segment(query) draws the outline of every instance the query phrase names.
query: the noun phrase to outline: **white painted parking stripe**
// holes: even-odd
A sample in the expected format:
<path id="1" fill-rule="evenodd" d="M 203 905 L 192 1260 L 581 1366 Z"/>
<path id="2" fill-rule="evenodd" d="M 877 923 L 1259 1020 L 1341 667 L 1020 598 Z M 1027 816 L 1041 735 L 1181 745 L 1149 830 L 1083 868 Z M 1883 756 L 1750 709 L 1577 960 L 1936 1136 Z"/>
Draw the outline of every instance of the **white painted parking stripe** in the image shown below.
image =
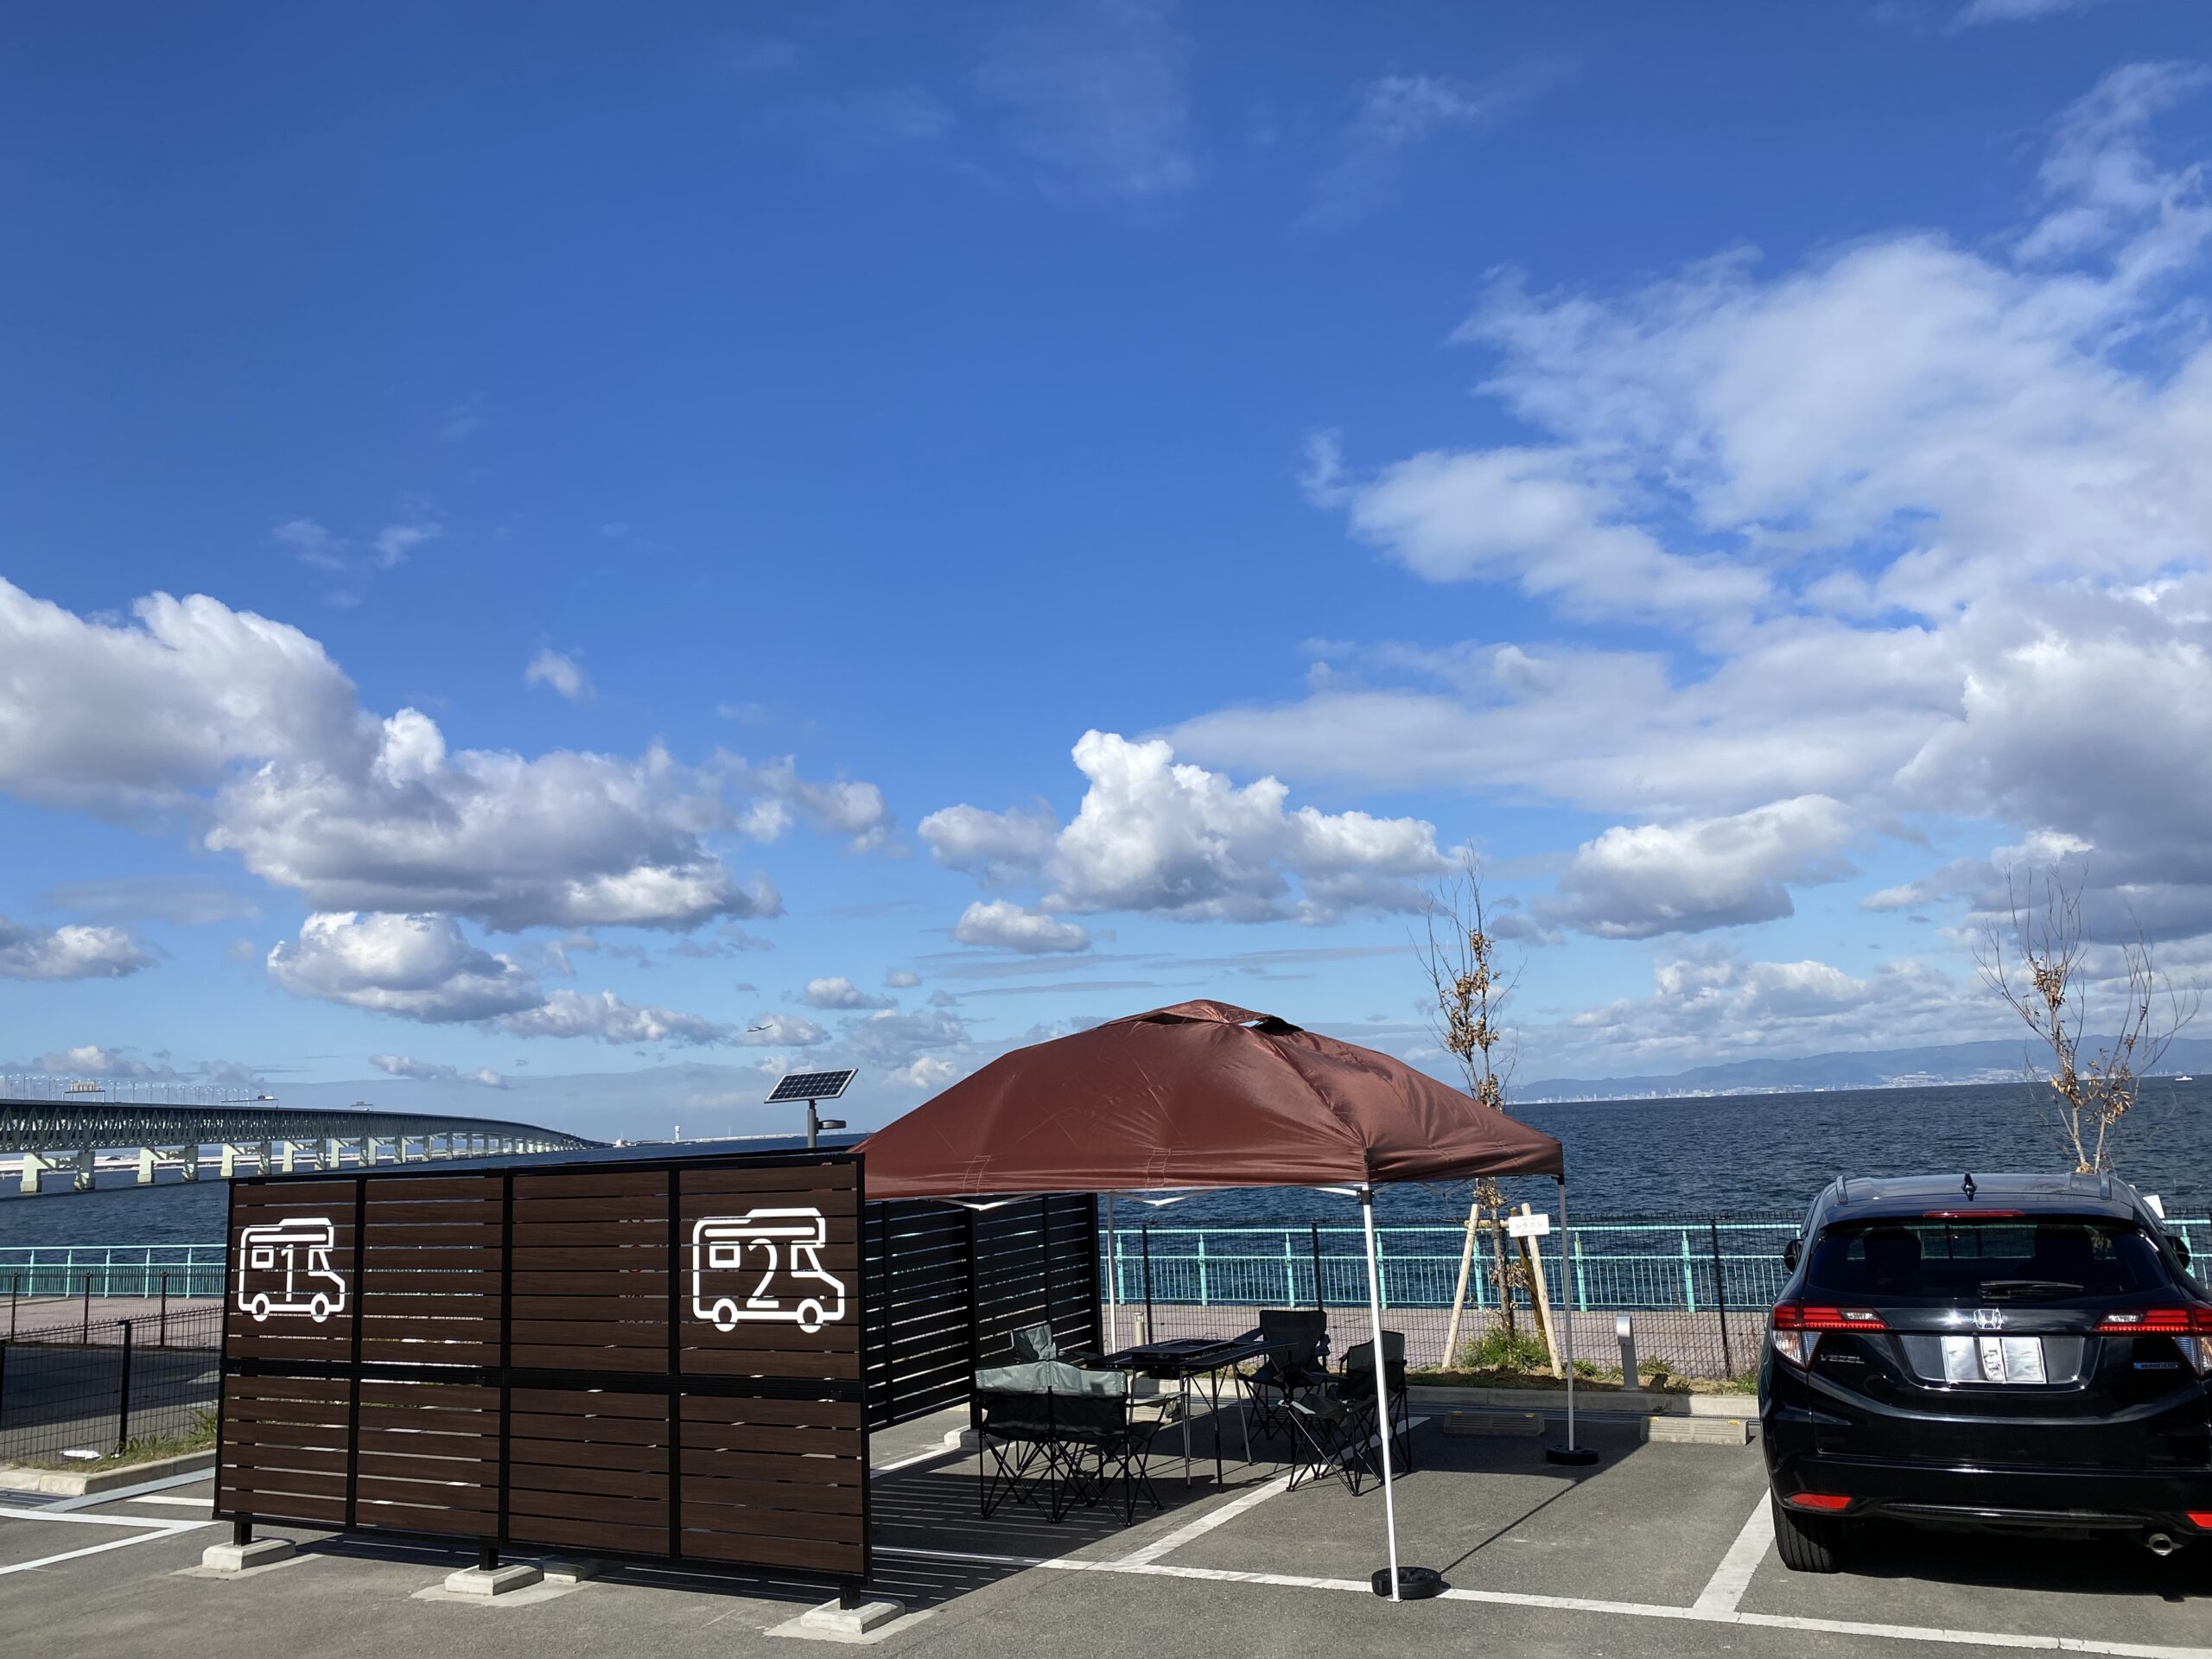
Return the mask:
<path id="1" fill-rule="evenodd" d="M 205 1497 L 179 1497 L 159 1494 L 148 1494 L 131 1497 L 125 1501 L 132 1503 L 191 1507 L 205 1510 L 211 1509 L 211 1499 Z"/>
<path id="2" fill-rule="evenodd" d="M 1154 1561 L 1243 1514 L 1267 1500 L 1287 1491 L 1291 1477 L 1286 1475 L 1249 1491 L 1121 1558 L 1126 1563 L 1142 1564 Z"/>
<path id="3" fill-rule="evenodd" d="M 29 1561 L 0 1567 L 0 1577 L 59 1564 L 75 1559 L 164 1539 L 217 1524 L 212 1522 L 158 1522 L 132 1536 L 115 1539 Z M 54 1518 L 81 1519 L 86 1517 L 49 1517 Z"/>
<path id="4" fill-rule="evenodd" d="M 1539 1594 L 1452 1587 L 1442 1592 L 1445 1599 L 1547 1611 L 1794 1630 L 2000 1649 L 2093 1654 L 2120 1659 L 2212 1659 L 2212 1648 L 2137 1643 L 2052 1635 L 1914 1626 Z M 884 1548 L 876 1554 L 973 1561 L 978 1564 L 1070 1572 L 1120 1573 L 1373 1595 L 1368 1581 L 1256 1571 L 1198 1567 L 1127 1560 L 1000 1556 L 979 1553 Z"/>
<path id="5" fill-rule="evenodd" d="M 1694 1603 L 1697 1611 L 1732 1612 L 1737 1609 L 1774 1537 L 1769 1500 L 1764 1495 Z"/>
<path id="6" fill-rule="evenodd" d="M 176 1523 L 156 1517 L 126 1515 L 113 1516 L 58 1512 L 39 1509 L 0 1507 L 0 1519 L 28 1520 L 61 1523 L 155 1528 L 172 1526 Z"/>
<path id="7" fill-rule="evenodd" d="M 1287 1491 L 1292 1477 L 1287 1474 L 1230 1501 L 1120 1559 L 1128 1563 L 1143 1564 L 1155 1561 L 1273 1497 Z M 1426 1415 L 1408 1417 L 1405 1432 L 1407 1436 L 1430 1420 Z M 1376 1446 L 1380 1434 L 1370 1437 L 1366 1447 Z M 1403 1471 L 1401 1478 L 1414 1471 Z"/>

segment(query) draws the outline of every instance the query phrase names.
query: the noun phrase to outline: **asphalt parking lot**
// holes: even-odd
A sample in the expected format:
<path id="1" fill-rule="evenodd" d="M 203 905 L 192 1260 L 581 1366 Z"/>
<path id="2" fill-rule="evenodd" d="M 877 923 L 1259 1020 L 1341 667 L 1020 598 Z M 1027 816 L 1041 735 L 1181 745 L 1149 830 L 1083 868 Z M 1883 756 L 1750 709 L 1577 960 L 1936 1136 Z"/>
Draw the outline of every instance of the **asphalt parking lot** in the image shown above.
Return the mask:
<path id="1" fill-rule="evenodd" d="M 1887 1656 L 2025 1649 L 2212 1658 L 2212 1546 L 2161 1562 L 2135 1544 L 2031 1543 L 1904 1533 L 1872 1538 L 1853 1572 L 1825 1580 L 1787 1573 L 1770 1547 L 1758 1447 L 1643 1444 L 1628 1424 L 1591 1423 L 1586 1438 L 1605 1454 L 1591 1470 L 1547 1465 L 1535 1439 L 1442 1436 L 1433 1421 L 1415 1433 L 1418 1467 L 1395 1488 L 1404 1559 L 1442 1569 L 1452 1589 L 1439 1600 L 1390 1607 L 1369 1594 L 1364 1578 L 1383 1560 L 1381 1494 L 1324 1482 L 1285 1491 L 1279 1465 L 1230 1465 L 1226 1491 L 1205 1478 L 1185 1490 L 1172 1458 L 1160 1469 L 1166 1511 L 1122 1529 L 1103 1511 L 1079 1511 L 1058 1527 L 1026 1510 L 976 1516 L 974 1457 L 942 1450 L 942 1421 L 878 1437 L 877 1582 L 913 1611 L 875 1638 L 886 1653 L 1012 1658 L 1058 1648 L 1128 1654 L 1332 1649 L 1337 1643 L 1455 1653 L 1506 1645 L 1518 1654 Z M 383 1655 L 467 1648 L 474 1659 L 787 1652 L 796 1616 L 823 1596 L 807 1585 L 632 1568 L 574 1586 L 546 1585 L 486 1604 L 448 1599 L 441 1586 L 460 1552 L 269 1528 L 302 1544 L 293 1560 L 230 1579 L 200 1573 L 200 1550 L 227 1533 L 208 1521 L 209 1482 L 69 1507 L 0 1503 L 0 1625 L 80 1659 Z"/>

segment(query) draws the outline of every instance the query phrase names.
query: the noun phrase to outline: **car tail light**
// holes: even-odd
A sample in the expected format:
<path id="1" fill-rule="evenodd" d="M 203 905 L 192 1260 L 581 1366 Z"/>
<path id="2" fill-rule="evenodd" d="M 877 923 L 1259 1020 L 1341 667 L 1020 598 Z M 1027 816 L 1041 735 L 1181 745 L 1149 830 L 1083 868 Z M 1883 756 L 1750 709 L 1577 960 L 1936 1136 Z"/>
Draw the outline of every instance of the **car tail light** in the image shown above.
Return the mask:
<path id="1" fill-rule="evenodd" d="M 1853 1500 L 1847 1495 L 1815 1493 L 1798 1493 L 1783 1500 L 1789 1507 L 1826 1513 L 1837 1513 L 1847 1510 Z"/>
<path id="2" fill-rule="evenodd" d="M 1879 1314 L 1872 1310 L 1783 1302 L 1774 1307 L 1770 1326 L 1776 1353 L 1801 1369 L 1811 1363 L 1821 1334 L 1838 1332 L 1884 1332 L 1887 1327 Z"/>
<path id="3" fill-rule="evenodd" d="M 2187 1518 L 2191 1525 L 2200 1530 L 2212 1530 L 2212 1511 L 2187 1511 Z"/>
<path id="4" fill-rule="evenodd" d="M 2137 1310 L 2107 1312 L 2095 1328 L 2100 1335 L 2140 1337 L 2170 1336 L 2183 1357 L 2200 1376 L 2212 1367 L 2212 1306 L 2192 1303 L 2149 1307 Z"/>

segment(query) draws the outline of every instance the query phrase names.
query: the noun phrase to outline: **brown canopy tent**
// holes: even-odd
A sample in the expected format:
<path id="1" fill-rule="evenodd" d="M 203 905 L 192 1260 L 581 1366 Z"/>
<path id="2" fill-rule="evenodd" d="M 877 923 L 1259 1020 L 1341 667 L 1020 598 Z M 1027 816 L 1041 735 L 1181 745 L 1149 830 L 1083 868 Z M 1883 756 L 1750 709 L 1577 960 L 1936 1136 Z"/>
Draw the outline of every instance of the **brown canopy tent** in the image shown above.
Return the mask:
<path id="1" fill-rule="evenodd" d="M 1361 1201 L 1367 1244 L 1370 1315 L 1380 1348 L 1381 1315 L 1372 1207 L 1376 1183 L 1548 1173 L 1560 1182 L 1562 1232 L 1566 1225 L 1563 1152 L 1558 1141 L 1388 1056 L 1308 1032 L 1280 1019 L 1214 1001 L 1196 1001 L 1131 1016 L 1007 1054 L 868 1138 L 862 1146 L 868 1196 L 968 1198 L 1027 1193 L 1304 1185 L 1347 1192 Z M 1441 1581 L 1417 1568 L 1399 1573 L 1387 1433 L 1382 1446 L 1390 1568 L 1376 1575 L 1377 1593 L 1431 1593 Z M 1567 1346 L 1569 1449 L 1574 1446 L 1571 1319 Z M 1379 1397 L 1385 1368 L 1375 1366 Z"/>

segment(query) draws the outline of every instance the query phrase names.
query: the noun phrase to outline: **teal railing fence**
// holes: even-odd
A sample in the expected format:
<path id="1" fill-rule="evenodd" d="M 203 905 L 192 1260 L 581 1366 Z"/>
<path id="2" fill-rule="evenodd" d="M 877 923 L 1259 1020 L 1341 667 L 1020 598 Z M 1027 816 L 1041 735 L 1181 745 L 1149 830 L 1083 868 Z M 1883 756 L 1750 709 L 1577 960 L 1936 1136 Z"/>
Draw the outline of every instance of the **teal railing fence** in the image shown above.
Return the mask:
<path id="1" fill-rule="evenodd" d="M 0 1297 L 39 1298 L 85 1295 L 98 1297 L 159 1298 L 164 1292 L 172 1298 L 215 1297 L 222 1294 L 226 1253 L 225 1244 L 219 1243 L 38 1246 L 0 1246 Z"/>
<path id="2" fill-rule="evenodd" d="M 1557 1231 L 1537 1240 L 1537 1255 L 1554 1306 L 1618 1312 L 1666 1310 L 1694 1313 L 1769 1309 L 1788 1278 L 1782 1250 L 1798 1229 L 1796 1218 L 1602 1219 L 1574 1224 L 1570 1255 L 1562 1255 Z M 1363 1234 L 1357 1225 L 1310 1224 L 1272 1227 L 1118 1226 L 1102 1245 L 1102 1282 L 1125 1306 L 1361 1306 L 1367 1300 Z M 1389 1308 L 1449 1307 L 1452 1300 L 1464 1247 L 1464 1227 L 1448 1224 L 1377 1227 L 1382 1302 Z M 1491 1247 L 1481 1236 L 1466 1299 L 1472 1309 L 1494 1306 L 1497 1294 L 1484 1267 Z M 2212 1221 L 2174 1218 L 2165 1224 L 2186 1241 L 2194 1256 L 2212 1236 Z"/>

